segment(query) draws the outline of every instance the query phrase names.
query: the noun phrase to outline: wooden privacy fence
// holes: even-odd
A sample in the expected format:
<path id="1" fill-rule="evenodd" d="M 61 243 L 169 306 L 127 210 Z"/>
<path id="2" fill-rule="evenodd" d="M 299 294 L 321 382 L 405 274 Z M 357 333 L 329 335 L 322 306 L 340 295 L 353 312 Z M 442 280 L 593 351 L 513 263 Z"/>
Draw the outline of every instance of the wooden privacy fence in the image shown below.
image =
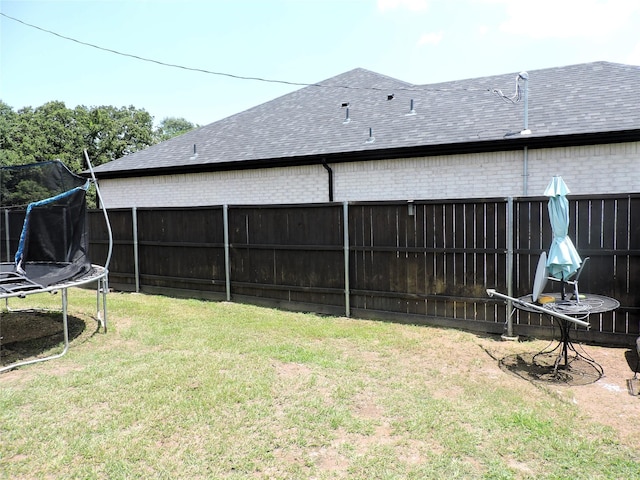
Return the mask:
<path id="1" fill-rule="evenodd" d="M 109 279 L 113 289 L 246 302 L 305 311 L 424 324 L 433 324 L 492 333 L 504 333 L 510 315 L 514 335 L 550 335 L 553 321 L 538 314 L 508 311 L 504 303 L 487 297 L 487 287 L 518 297 L 530 293 L 540 252 L 548 250 L 552 238 L 547 209 L 547 197 L 447 201 L 371 202 L 289 205 L 218 206 L 190 208 L 160 208 L 116 209 L 109 211 L 115 241 Z M 582 257 L 591 257 L 580 279 L 580 291 L 615 297 L 622 305 L 617 311 L 590 316 L 591 330 L 575 332 L 580 339 L 611 344 L 632 344 L 640 329 L 640 295 L 636 287 L 640 276 L 640 194 L 620 196 L 571 197 L 569 234 Z M 107 255 L 107 234 L 101 212 L 90 212 L 91 256 L 98 263 Z"/>

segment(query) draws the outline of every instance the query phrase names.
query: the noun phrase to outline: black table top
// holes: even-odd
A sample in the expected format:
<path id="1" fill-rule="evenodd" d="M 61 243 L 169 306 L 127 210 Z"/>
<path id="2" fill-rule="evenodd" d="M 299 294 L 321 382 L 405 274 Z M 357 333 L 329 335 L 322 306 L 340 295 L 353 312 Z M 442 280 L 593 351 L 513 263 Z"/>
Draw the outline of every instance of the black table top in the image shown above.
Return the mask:
<path id="1" fill-rule="evenodd" d="M 569 293 L 566 300 L 561 300 L 561 293 L 548 293 L 544 292 L 540 297 L 553 297 L 554 301 L 549 303 L 541 304 L 534 303 L 531 294 L 518 298 L 521 302 L 531 303 L 548 310 L 551 312 L 559 312 L 568 315 L 584 316 L 585 314 L 604 313 L 617 309 L 620 305 L 619 301 L 613 298 L 595 294 L 587 293 L 581 293 L 579 301 L 570 298 L 571 296 Z M 543 313 L 538 310 L 514 301 L 514 307 L 526 311 L 536 313 Z"/>

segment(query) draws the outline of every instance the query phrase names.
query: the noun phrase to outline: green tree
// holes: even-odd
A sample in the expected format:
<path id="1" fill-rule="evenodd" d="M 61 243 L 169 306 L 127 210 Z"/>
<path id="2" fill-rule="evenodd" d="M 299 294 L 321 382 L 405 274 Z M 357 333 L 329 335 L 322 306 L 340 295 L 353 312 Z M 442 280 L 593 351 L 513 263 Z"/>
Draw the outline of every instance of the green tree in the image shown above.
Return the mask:
<path id="1" fill-rule="evenodd" d="M 162 120 L 154 133 L 156 143 L 161 142 L 185 133 L 198 127 L 192 123 L 183 118 L 167 117 Z"/>
<path id="2" fill-rule="evenodd" d="M 114 160 L 143 149 L 154 144 L 153 127 L 153 118 L 147 111 L 137 109 L 133 106 L 118 108 L 111 106 L 102 106 L 89 109 L 86 121 L 87 131 L 86 143 L 89 156 L 95 166 Z"/>
<path id="3" fill-rule="evenodd" d="M 13 110 L 10 106 L 0 100 L 0 165 L 12 165 L 20 163 L 20 158 L 18 154 L 14 149 L 14 144 L 13 140 L 17 114 Z"/>
<path id="4" fill-rule="evenodd" d="M 59 159 L 72 171 L 78 173 L 86 169 L 83 152 L 86 149 L 94 167 L 148 147 L 154 143 L 153 117 L 146 111 L 132 106 L 118 108 L 111 106 L 88 107 L 79 106 L 74 109 L 68 109 L 63 102 L 53 101 L 36 108 L 28 107 L 15 111 L 8 105 L 0 100 L 0 166 L 25 164 L 48 160 Z M 11 188 L 13 195 L 21 195 L 36 187 L 23 184 L 19 189 L 17 185 Z M 89 191 L 89 204 L 94 205 L 95 192 Z"/>
<path id="5" fill-rule="evenodd" d="M 63 102 L 53 101 L 36 108 L 26 107 L 16 112 L 4 102 L 0 101 L 0 165 L 25 164 L 46 160 L 59 159 L 72 171 L 77 172 L 84 170 L 83 150 L 87 149 L 90 159 L 95 166 L 108 162 L 145 148 L 154 144 L 153 117 L 147 112 L 132 106 L 118 108 L 111 106 L 90 107 L 79 106 L 74 109 L 67 108 Z"/>
<path id="6" fill-rule="evenodd" d="M 29 163 L 54 159 L 59 159 L 73 171 L 79 171 L 82 167 L 81 157 L 83 146 L 85 142 L 85 133 L 83 125 L 77 122 L 75 112 L 67 108 L 63 102 L 53 101 L 36 108 L 27 107 L 18 111 L 17 119 L 13 133 L 13 149 L 18 151 L 21 158 L 21 163 Z"/>

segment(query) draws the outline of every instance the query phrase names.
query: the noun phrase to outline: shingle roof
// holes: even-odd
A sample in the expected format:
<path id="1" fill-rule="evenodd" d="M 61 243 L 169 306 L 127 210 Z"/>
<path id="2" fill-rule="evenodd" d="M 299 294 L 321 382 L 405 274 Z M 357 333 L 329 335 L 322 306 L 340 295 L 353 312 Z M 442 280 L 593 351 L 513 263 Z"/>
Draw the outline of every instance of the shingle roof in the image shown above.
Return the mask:
<path id="1" fill-rule="evenodd" d="M 531 135 L 519 135 L 524 126 L 524 101 L 514 104 L 502 101 L 492 90 L 499 89 L 508 95 L 514 94 L 518 72 L 493 76 L 425 85 L 414 85 L 363 69 L 358 68 L 283 96 L 96 168 L 97 177 L 133 176 L 178 171 L 196 171 L 280 165 L 317 163 L 324 158 L 329 162 L 492 149 L 510 149 L 529 144 L 533 146 L 558 145 L 568 141 L 617 141 L 640 140 L 640 67 L 604 62 L 596 62 L 569 66 L 529 71 L 528 120 Z M 415 114 L 409 112 L 412 100 Z"/>

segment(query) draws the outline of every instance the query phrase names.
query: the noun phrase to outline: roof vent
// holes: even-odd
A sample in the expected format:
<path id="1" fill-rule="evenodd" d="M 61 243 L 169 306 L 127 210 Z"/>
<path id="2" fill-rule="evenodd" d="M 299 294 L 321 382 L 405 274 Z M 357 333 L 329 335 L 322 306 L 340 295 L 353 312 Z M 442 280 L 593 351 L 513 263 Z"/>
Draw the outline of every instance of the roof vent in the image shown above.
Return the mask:
<path id="1" fill-rule="evenodd" d="M 372 133 L 372 128 L 369 128 L 369 135 L 365 143 L 370 144 L 368 143 L 373 143 L 375 140 L 375 138 Z"/>
<path id="2" fill-rule="evenodd" d="M 414 108 L 414 99 L 411 99 L 410 102 L 410 109 L 408 113 L 405 115 L 409 116 L 412 115 L 416 115 L 416 112 Z"/>
<path id="3" fill-rule="evenodd" d="M 349 114 L 349 109 L 347 106 L 345 114 L 345 118 L 343 122 L 343 124 L 347 124 L 350 123 L 351 120 Z"/>
<path id="4" fill-rule="evenodd" d="M 387 101 L 389 101 L 393 99 L 394 98 L 394 94 L 388 94 L 387 97 Z"/>
<path id="5" fill-rule="evenodd" d="M 345 108 L 350 106 L 350 103 L 348 102 L 343 102 L 341 105 L 342 108 Z"/>
<path id="6" fill-rule="evenodd" d="M 193 154 L 190 158 L 190 160 L 195 160 L 198 156 L 198 154 L 196 148 L 196 144 L 194 144 L 193 147 Z"/>

